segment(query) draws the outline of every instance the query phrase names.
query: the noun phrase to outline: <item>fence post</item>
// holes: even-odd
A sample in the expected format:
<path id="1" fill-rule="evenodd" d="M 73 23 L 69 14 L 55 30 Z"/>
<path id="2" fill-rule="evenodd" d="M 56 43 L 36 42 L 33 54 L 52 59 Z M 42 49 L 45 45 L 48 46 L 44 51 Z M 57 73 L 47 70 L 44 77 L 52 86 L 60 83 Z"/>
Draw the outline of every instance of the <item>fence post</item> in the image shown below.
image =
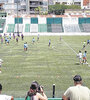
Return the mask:
<path id="1" fill-rule="evenodd" d="M 55 98 L 55 84 L 53 84 L 53 98 Z"/>

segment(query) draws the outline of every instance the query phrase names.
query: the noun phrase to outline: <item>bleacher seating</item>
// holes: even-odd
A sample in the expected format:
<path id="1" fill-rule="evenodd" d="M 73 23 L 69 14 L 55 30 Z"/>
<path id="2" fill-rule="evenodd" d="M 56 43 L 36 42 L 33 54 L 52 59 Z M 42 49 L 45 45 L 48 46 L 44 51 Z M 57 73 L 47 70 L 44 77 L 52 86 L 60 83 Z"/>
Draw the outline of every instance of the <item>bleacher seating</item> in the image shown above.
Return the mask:
<path id="1" fill-rule="evenodd" d="M 90 18 L 79 18 L 73 17 L 75 18 L 71 17 L 63 17 L 65 18 L 58 17 L 54 18 L 56 17 L 39 17 L 23 18 L 15 18 L 11 16 L 9 17 L 7 17 L 6 20 L 5 31 L 4 28 L 5 19 L 0 19 L 0 32 L 2 33 L 4 29 L 4 32 L 6 32 L 10 33 L 17 32 L 17 27 L 18 29 L 18 32 L 23 33 L 34 33 L 41 32 L 39 33 L 46 32 L 54 33 L 69 32 L 90 32 Z M 18 27 L 16 26 L 18 25 Z"/>
<path id="2" fill-rule="evenodd" d="M 80 29 L 78 25 L 76 24 L 71 24 L 69 25 L 64 25 L 64 32 L 80 32 Z"/>
<path id="3" fill-rule="evenodd" d="M 79 23 L 78 23 L 82 32 L 90 32 L 90 18 L 79 18 Z"/>
<path id="4" fill-rule="evenodd" d="M 23 24 L 15 24 L 15 28 L 14 32 L 18 32 L 17 31 L 21 33 L 23 32 Z M 17 28 L 18 26 L 18 30 Z"/>
<path id="5" fill-rule="evenodd" d="M 52 32 L 52 29 L 51 24 L 47 24 L 47 32 Z"/>
<path id="6" fill-rule="evenodd" d="M 25 24 L 25 32 L 30 32 L 30 24 Z"/>
<path id="7" fill-rule="evenodd" d="M 8 27 L 7 32 L 9 33 L 13 33 L 14 32 L 15 24 L 8 24 Z"/>
<path id="8" fill-rule="evenodd" d="M 47 32 L 47 25 L 45 24 L 38 24 L 38 32 Z"/>
<path id="9" fill-rule="evenodd" d="M 5 22 L 7 20 L 3 19 L 0 19 L 0 33 L 3 33 Z"/>
<path id="10" fill-rule="evenodd" d="M 38 31 L 38 24 L 31 24 L 30 27 L 30 32 L 35 33 L 39 32 Z"/>
<path id="11" fill-rule="evenodd" d="M 59 33 L 59 32 L 63 32 L 63 29 L 61 24 L 53 24 L 51 25 L 52 31 L 52 32 Z"/>
<path id="12" fill-rule="evenodd" d="M 90 32 L 90 24 L 82 24 L 83 30 L 83 32 Z"/>

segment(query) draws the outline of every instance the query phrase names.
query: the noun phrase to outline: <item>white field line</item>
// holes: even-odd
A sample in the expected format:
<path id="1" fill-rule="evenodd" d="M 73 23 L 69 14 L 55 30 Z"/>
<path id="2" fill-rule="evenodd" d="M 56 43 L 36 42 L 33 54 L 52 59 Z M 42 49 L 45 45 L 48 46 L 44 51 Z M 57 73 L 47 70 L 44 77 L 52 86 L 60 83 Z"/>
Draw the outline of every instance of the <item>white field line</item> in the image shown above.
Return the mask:
<path id="1" fill-rule="evenodd" d="M 62 39 L 62 40 L 67 46 L 68 47 L 77 55 L 76 51 L 71 47 Z"/>

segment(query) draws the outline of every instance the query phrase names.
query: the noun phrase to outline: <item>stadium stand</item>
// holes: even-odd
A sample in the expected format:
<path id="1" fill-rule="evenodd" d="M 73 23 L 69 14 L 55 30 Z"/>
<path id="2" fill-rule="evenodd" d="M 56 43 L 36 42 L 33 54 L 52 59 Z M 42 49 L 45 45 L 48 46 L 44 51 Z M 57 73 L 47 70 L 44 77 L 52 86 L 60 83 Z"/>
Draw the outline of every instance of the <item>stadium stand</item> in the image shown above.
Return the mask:
<path id="1" fill-rule="evenodd" d="M 90 18 L 79 18 L 79 22 L 78 23 L 82 32 L 90 32 Z"/>
<path id="2" fill-rule="evenodd" d="M 38 24 L 31 24 L 30 27 L 30 32 L 35 33 L 39 32 L 38 31 Z"/>
<path id="3" fill-rule="evenodd" d="M 38 24 L 38 18 L 31 18 L 31 24 Z"/>
<path id="4" fill-rule="evenodd" d="M 62 23 L 62 18 L 47 18 L 47 32 L 54 32 L 58 33 L 63 32 Z"/>
<path id="5" fill-rule="evenodd" d="M 83 32 L 90 32 L 90 24 L 82 24 L 83 30 Z"/>
<path id="6" fill-rule="evenodd" d="M 6 20 L 1 18 L 0 21 L 0 33 L 3 33 L 5 22 Z"/>
<path id="7" fill-rule="evenodd" d="M 3 19 L 2 20 L 1 22 L 0 20 L 0 32 L 6 33 L 5 32 L 9 33 L 13 32 L 17 32 L 17 27 L 18 29 L 18 30 L 20 33 L 24 33 L 27 34 L 40 32 L 41 33 L 45 32 L 49 33 L 47 32 L 52 33 L 60 33 L 65 32 L 63 33 L 70 32 L 90 32 L 90 16 L 89 18 L 79 17 L 80 18 L 76 17 L 54 17 L 56 16 L 52 17 L 48 16 L 47 17 L 43 16 L 45 17 L 38 16 L 34 17 L 26 17 L 22 18 L 22 17 L 17 18 L 17 17 L 15 18 L 11 16 L 7 17 L 6 18 L 5 27 L 5 30 L 3 30 L 4 27 L 2 26 L 3 20 L 4 20 L 5 21 L 5 19 Z M 18 23 L 18 28 L 17 26 Z"/>
<path id="8" fill-rule="evenodd" d="M 51 24 L 47 24 L 47 32 L 52 32 Z"/>
<path id="9" fill-rule="evenodd" d="M 23 31 L 23 24 L 15 24 L 15 28 L 14 32 L 18 32 L 22 33 Z M 18 26 L 18 30 L 17 28 Z"/>
<path id="10" fill-rule="evenodd" d="M 46 18 L 44 17 L 38 17 L 38 24 L 46 24 Z"/>
<path id="11" fill-rule="evenodd" d="M 52 31 L 53 32 L 58 32 L 56 33 L 63 32 L 63 29 L 61 24 L 53 24 L 51 25 Z"/>
<path id="12" fill-rule="evenodd" d="M 15 24 L 8 24 L 8 27 L 7 32 L 9 33 L 13 33 L 14 32 Z"/>
<path id="13" fill-rule="evenodd" d="M 23 18 L 15 18 L 15 24 L 23 24 Z"/>
<path id="14" fill-rule="evenodd" d="M 78 23 L 78 18 L 73 18 L 69 17 L 71 18 L 63 18 L 63 24 L 64 32 L 80 32 L 80 29 Z"/>
<path id="15" fill-rule="evenodd" d="M 38 32 L 47 32 L 47 24 L 38 24 Z"/>
<path id="16" fill-rule="evenodd" d="M 25 32 L 30 32 L 30 24 L 25 24 Z"/>

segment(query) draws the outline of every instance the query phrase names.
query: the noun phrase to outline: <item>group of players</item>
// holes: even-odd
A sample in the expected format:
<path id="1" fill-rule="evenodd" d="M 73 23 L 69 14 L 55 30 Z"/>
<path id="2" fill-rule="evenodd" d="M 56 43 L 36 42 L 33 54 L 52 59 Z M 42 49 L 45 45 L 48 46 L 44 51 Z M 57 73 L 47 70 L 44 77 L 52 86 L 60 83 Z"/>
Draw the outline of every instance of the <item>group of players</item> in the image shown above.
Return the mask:
<path id="1" fill-rule="evenodd" d="M 87 61 L 87 53 L 86 49 L 82 55 L 82 53 L 80 49 L 79 52 L 77 55 L 78 58 L 79 56 L 79 62 L 82 64 L 88 64 Z M 86 41 L 83 42 L 83 47 L 82 49 L 83 51 L 86 47 Z M 90 40 L 88 38 L 87 42 L 87 45 L 90 45 Z"/>

